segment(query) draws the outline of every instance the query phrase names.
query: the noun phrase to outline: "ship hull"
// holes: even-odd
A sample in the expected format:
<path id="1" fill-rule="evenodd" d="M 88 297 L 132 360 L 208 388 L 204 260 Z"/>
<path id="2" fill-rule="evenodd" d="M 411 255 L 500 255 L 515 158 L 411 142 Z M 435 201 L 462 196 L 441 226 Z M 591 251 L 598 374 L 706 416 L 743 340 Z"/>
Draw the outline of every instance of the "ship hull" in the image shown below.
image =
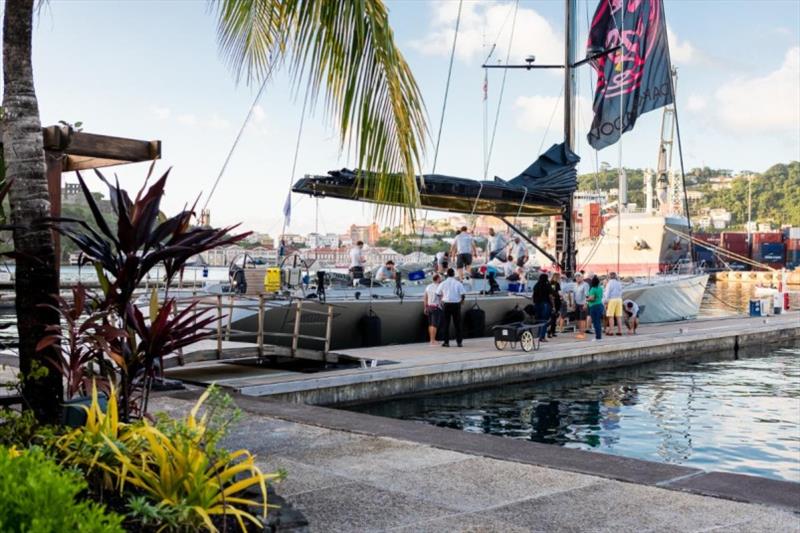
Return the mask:
<path id="1" fill-rule="evenodd" d="M 623 276 L 634 277 L 646 277 L 670 271 L 677 265 L 690 259 L 689 241 L 680 238 L 669 229 L 688 234 L 688 226 L 685 218 L 642 213 L 622 213 L 621 219 L 614 217 L 607 221 L 600 236 L 593 239 L 583 239 L 576 242 L 577 262 L 581 270 L 601 275 L 616 272 Z"/>
<path id="2" fill-rule="evenodd" d="M 387 297 L 373 299 L 328 299 L 334 310 L 331 340 L 331 350 L 359 347 L 363 345 L 362 318 L 371 313 L 381 319 L 381 345 L 423 342 L 427 339 L 426 323 L 420 294 L 413 294 L 403 299 Z M 709 275 L 691 276 L 678 276 L 628 284 L 623 288 L 623 297 L 632 299 L 641 306 L 641 323 L 669 322 L 694 318 L 698 313 Z M 490 335 L 492 326 L 504 323 L 508 312 L 515 309 L 522 309 L 532 302 L 530 294 L 469 294 L 461 310 L 465 320 L 469 309 L 477 306 L 485 312 L 485 328 L 479 336 Z M 291 335 L 294 329 L 295 304 L 288 301 L 264 311 L 265 343 L 287 344 L 289 336 L 270 336 L 270 332 Z M 253 332 L 253 336 L 246 336 L 237 340 L 253 341 L 258 330 L 257 312 L 235 307 L 232 312 L 232 330 Z M 327 318 L 324 313 L 302 315 L 300 334 L 324 338 Z M 324 312 L 328 307 L 314 300 L 305 300 L 302 309 Z M 322 349 L 322 342 L 302 339 L 301 346 L 311 349 Z M 468 330 L 464 319 L 464 330 Z"/>

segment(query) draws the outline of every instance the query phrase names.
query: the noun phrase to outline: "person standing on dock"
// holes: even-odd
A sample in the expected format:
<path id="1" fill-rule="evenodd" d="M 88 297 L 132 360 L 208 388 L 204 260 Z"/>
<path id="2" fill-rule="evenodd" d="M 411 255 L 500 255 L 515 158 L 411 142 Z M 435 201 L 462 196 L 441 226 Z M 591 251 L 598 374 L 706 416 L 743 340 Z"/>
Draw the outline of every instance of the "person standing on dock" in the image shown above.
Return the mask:
<path id="1" fill-rule="evenodd" d="M 436 345 L 436 340 L 437 332 L 441 325 L 442 315 L 441 299 L 437 292 L 439 286 L 441 281 L 441 276 L 435 273 L 432 279 L 432 283 L 427 286 L 424 293 L 423 304 L 423 309 L 427 319 L 430 345 Z"/>
<path id="2" fill-rule="evenodd" d="M 364 271 L 364 266 L 366 259 L 363 254 L 363 248 L 364 244 L 363 241 L 357 241 L 356 245 L 350 250 L 350 270 L 354 286 L 358 284 L 363 277 Z"/>
<path id="3" fill-rule="evenodd" d="M 602 321 L 604 312 L 603 299 L 603 290 L 600 286 L 600 281 L 597 276 L 593 276 L 591 280 L 590 287 L 587 294 L 587 302 L 590 316 L 592 320 L 595 337 L 594 341 L 601 341 L 603 328 Z"/>
<path id="4" fill-rule="evenodd" d="M 477 255 L 477 249 L 473 237 L 469 232 L 467 226 L 462 226 L 459 232 L 454 239 L 451 251 L 451 256 L 456 254 L 456 264 L 459 280 L 463 280 L 465 268 L 468 276 L 469 269 L 472 263 L 473 257 Z"/>
<path id="5" fill-rule="evenodd" d="M 533 289 L 533 301 L 535 317 L 536 321 L 543 323 L 539 329 L 539 342 L 547 342 L 545 337 L 547 332 L 553 301 L 551 284 L 546 273 L 541 273 Z"/>
<path id="6" fill-rule="evenodd" d="M 587 312 L 587 294 L 590 286 L 585 282 L 582 273 L 575 274 L 575 284 L 572 290 L 575 306 L 575 313 L 577 325 L 577 331 L 576 338 L 580 340 L 585 339 Z"/>
<path id="7" fill-rule="evenodd" d="M 606 284 L 603 299 L 606 305 L 606 316 L 608 320 L 608 335 L 613 335 L 613 329 L 616 321 L 617 333 L 618 337 L 623 335 L 622 330 L 622 287 L 615 272 L 610 272 Z"/>
<path id="8" fill-rule="evenodd" d="M 462 347 L 463 338 L 462 333 L 461 306 L 464 300 L 466 292 L 463 285 L 460 281 L 455 279 L 455 271 L 450 267 L 447 272 L 447 279 L 442 282 L 437 288 L 435 294 L 441 298 L 443 309 L 443 314 L 444 340 L 443 347 L 449 347 L 450 336 L 449 331 L 451 319 L 455 329 L 455 334 L 458 347 Z"/>

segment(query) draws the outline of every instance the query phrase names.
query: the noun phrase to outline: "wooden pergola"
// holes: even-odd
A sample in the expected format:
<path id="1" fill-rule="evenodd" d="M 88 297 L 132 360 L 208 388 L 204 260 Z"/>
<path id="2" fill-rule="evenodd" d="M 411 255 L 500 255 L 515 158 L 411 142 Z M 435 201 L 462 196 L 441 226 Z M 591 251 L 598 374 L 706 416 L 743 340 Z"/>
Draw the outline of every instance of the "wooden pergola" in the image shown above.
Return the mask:
<path id="1" fill-rule="evenodd" d="M 46 159 L 47 176 L 52 216 L 57 217 L 61 215 L 61 193 L 63 172 L 90 170 L 124 164 L 149 161 L 161 158 L 161 140 L 146 141 L 74 131 L 65 126 L 50 126 L 43 128 L 43 136 Z M 59 235 L 55 233 L 55 248 L 56 256 L 60 262 L 60 244 Z"/>

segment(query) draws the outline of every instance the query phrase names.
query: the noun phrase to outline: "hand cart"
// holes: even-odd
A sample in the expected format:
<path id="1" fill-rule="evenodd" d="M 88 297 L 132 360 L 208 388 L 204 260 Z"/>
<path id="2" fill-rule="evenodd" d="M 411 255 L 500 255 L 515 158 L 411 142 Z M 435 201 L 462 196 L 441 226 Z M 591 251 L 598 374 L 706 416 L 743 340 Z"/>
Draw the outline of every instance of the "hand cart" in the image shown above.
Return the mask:
<path id="1" fill-rule="evenodd" d="M 533 323 L 518 322 L 502 325 L 497 325 L 492 328 L 495 347 L 499 350 L 503 350 L 510 345 L 510 349 L 516 349 L 516 344 L 519 343 L 521 348 L 526 352 L 539 349 L 540 344 L 539 337 L 540 328 L 548 326 L 547 320 Z"/>

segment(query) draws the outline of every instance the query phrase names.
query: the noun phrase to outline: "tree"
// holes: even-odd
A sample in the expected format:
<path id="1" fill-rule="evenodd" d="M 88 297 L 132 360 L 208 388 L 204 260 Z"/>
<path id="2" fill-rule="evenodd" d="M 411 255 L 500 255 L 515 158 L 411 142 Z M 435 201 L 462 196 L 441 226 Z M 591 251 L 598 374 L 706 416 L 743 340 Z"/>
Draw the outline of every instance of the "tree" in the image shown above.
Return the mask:
<path id="1" fill-rule="evenodd" d="M 36 221 L 50 215 L 42 132 L 33 77 L 31 55 L 33 0 L 16 0 L 6 3 L 3 26 L 3 65 L 4 79 L 2 137 L 6 179 L 14 180 L 10 192 L 11 222 L 15 227 L 13 235 L 16 264 L 16 308 L 19 345 L 20 368 L 23 377 L 22 390 L 24 398 L 40 420 L 54 421 L 57 417 L 62 394 L 61 375 L 52 371 L 34 380 L 30 377 L 38 364 L 42 364 L 46 357 L 58 355 L 53 347 L 37 353 L 36 344 L 45 334 L 46 326 L 58 324 L 60 318 L 55 310 L 39 306 L 44 303 L 49 303 L 59 287 L 53 237 L 49 227 Z"/>
<path id="2" fill-rule="evenodd" d="M 410 69 L 395 43 L 388 19 L 388 12 L 382 0 L 219 0 L 217 4 L 218 32 L 221 51 L 237 77 L 258 82 L 269 76 L 273 65 L 281 64 L 287 57 L 296 82 L 305 80 L 309 96 L 314 102 L 324 85 L 326 92 L 325 102 L 328 114 L 338 123 L 341 147 L 351 143 L 356 148 L 358 167 L 379 173 L 376 196 L 379 200 L 407 206 L 418 206 L 419 196 L 415 175 L 420 167 L 426 132 L 424 108 L 421 95 Z"/>

